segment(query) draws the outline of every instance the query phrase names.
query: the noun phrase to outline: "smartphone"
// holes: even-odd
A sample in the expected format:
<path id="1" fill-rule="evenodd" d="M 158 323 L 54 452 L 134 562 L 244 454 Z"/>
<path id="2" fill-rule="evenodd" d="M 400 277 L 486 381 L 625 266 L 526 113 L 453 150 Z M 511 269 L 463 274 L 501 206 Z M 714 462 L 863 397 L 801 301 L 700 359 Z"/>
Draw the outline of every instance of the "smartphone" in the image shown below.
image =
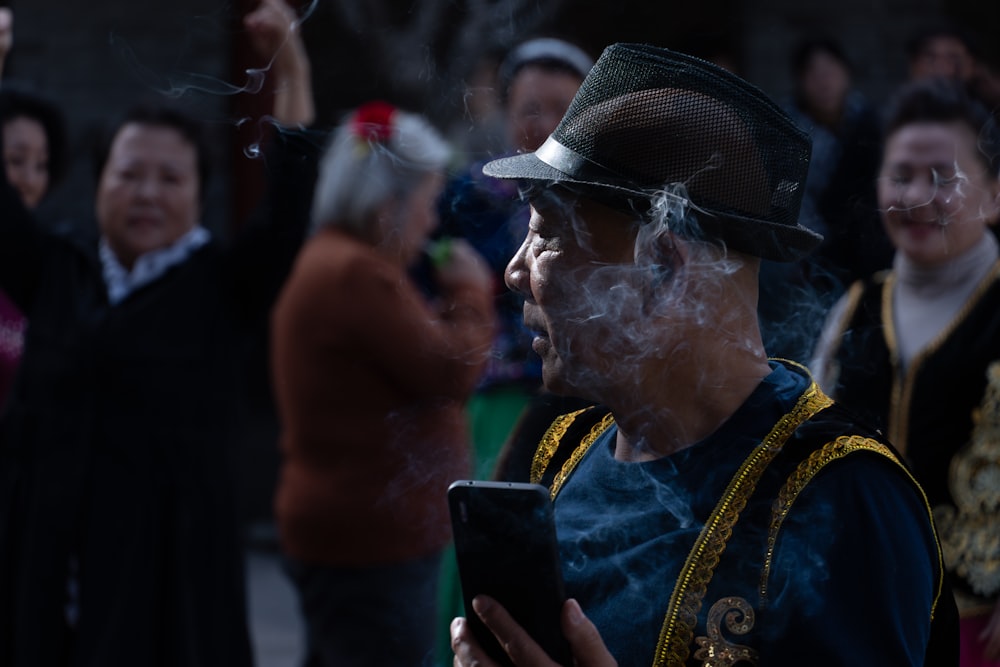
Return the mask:
<path id="1" fill-rule="evenodd" d="M 453 529 L 455 550 L 467 621 L 472 632 L 486 652 L 500 664 L 513 665 L 493 635 L 473 611 L 472 600 L 477 594 L 486 594 L 498 601 L 543 649 L 559 664 L 572 665 L 572 657 L 561 629 L 561 611 L 565 598 L 552 506 L 547 488 L 536 484 L 458 480 L 448 488 L 448 499 Z"/>

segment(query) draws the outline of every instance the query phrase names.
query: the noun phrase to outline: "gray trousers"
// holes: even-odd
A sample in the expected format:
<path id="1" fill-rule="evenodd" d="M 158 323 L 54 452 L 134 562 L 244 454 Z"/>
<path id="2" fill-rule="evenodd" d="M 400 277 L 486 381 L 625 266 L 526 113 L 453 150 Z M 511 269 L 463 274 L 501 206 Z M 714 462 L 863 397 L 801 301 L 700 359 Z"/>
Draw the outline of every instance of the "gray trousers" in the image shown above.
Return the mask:
<path id="1" fill-rule="evenodd" d="M 286 569 L 297 590 L 306 631 L 305 667 L 384 667 L 389 665 L 401 667 L 429 667 L 434 664 L 434 648 L 437 635 L 436 612 L 441 553 L 417 560 L 396 564 L 356 568 L 337 568 L 286 560 Z"/>

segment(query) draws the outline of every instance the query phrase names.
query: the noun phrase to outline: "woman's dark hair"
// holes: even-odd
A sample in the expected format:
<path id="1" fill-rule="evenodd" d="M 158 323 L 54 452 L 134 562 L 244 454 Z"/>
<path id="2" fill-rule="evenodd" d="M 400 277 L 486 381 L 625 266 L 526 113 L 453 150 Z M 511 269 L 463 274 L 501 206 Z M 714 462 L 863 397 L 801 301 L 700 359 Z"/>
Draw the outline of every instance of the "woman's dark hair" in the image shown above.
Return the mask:
<path id="1" fill-rule="evenodd" d="M 903 126 L 919 122 L 942 123 L 959 122 L 965 124 L 977 138 L 977 154 L 993 177 L 1000 174 L 1000 130 L 994 117 L 979 101 L 970 96 L 962 84 L 954 80 L 938 78 L 914 81 L 901 86 L 890 101 L 887 110 L 884 136 L 888 136 Z"/>
<path id="2" fill-rule="evenodd" d="M 174 107 L 142 104 L 127 111 L 124 115 L 103 138 L 100 143 L 95 158 L 96 175 L 99 179 L 109 157 L 112 144 L 119 131 L 127 125 L 131 124 L 172 129 L 177 132 L 195 148 L 198 174 L 199 196 L 203 201 L 206 196 L 211 164 L 210 145 L 204 125 L 188 113 Z"/>
<path id="3" fill-rule="evenodd" d="M 48 155 L 48 169 L 50 186 L 60 180 L 66 171 L 67 135 L 64 117 L 56 105 L 43 96 L 5 81 L 0 93 L 0 127 L 17 118 L 27 118 L 38 122 L 42 127 L 46 136 Z"/>

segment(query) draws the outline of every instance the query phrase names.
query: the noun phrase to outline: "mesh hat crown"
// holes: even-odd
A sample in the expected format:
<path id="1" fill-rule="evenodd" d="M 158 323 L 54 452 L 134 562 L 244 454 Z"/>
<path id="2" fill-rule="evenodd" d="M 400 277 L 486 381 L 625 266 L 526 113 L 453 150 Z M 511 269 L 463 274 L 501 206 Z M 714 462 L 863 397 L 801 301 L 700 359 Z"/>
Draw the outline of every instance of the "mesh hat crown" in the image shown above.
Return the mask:
<path id="1" fill-rule="evenodd" d="M 797 223 L 811 146 L 808 136 L 759 89 L 720 67 L 684 54 L 641 44 L 615 44 L 607 47 L 587 76 L 563 118 L 548 140 L 535 152 L 495 160 L 484 165 L 484 174 L 503 179 L 538 180 L 564 184 L 631 207 L 647 205 L 655 193 L 675 183 L 684 184 L 703 232 L 739 251 L 772 260 L 787 261 L 801 258 L 816 247 L 823 238 Z"/>

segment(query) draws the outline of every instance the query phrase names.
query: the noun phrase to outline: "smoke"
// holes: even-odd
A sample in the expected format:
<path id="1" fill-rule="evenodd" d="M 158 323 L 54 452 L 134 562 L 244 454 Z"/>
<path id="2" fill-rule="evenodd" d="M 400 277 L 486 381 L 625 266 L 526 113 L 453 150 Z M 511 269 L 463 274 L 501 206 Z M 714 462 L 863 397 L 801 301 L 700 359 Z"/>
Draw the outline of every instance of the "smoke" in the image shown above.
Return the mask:
<path id="1" fill-rule="evenodd" d="M 697 220 L 703 213 L 693 206 L 682 183 L 673 183 L 654 193 L 644 209 L 625 214 L 620 201 L 611 209 L 581 211 L 602 194 L 568 192 L 564 186 L 526 193 L 535 211 L 531 238 L 524 254 L 544 258 L 558 254 L 558 269 L 547 270 L 539 259 L 532 264 L 546 272 L 531 278 L 540 293 L 534 294 L 551 330 L 544 332 L 560 360 L 557 385 L 549 384 L 549 389 L 607 403 L 612 396 L 619 408 L 627 404 L 632 415 L 650 402 L 642 399 L 652 383 L 671 383 L 670 368 L 690 368 L 702 355 L 761 356 L 759 336 L 751 326 L 754 305 L 751 291 L 752 267 L 745 256 L 730 252 L 716 241 L 705 240 Z M 649 407 L 649 424 L 684 423 L 665 413 L 668 407 Z M 684 378 L 684 383 L 697 382 L 711 389 L 720 380 L 709 373 L 699 379 Z M 526 310 L 529 329 L 544 323 L 530 320 L 539 311 Z M 641 448 L 642 434 L 629 433 L 632 442 Z"/>
<path id="2" fill-rule="evenodd" d="M 273 60 L 264 68 L 246 70 L 247 80 L 243 85 L 237 85 L 206 74 L 195 72 L 172 72 L 165 75 L 142 63 L 129 43 L 124 37 L 111 33 L 109 37 L 109 46 L 116 51 L 120 60 L 133 75 L 146 87 L 165 97 L 173 99 L 179 98 L 191 92 L 196 92 L 214 95 L 233 95 L 246 92 L 252 94 L 259 93 L 262 89 L 266 73 L 272 64 Z"/>
<path id="3" fill-rule="evenodd" d="M 200 94 L 212 96 L 232 96 L 240 94 L 258 95 L 263 89 L 268 75 L 274 65 L 278 53 L 285 45 L 275 49 L 275 53 L 264 66 L 244 70 L 245 78 L 244 82 L 231 82 L 203 72 L 175 69 L 163 72 L 145 63 L 137 54 L 128 39 L 113 32 L 109 34 L 109 45 L 125 68 L 146 88 L 168 99 L 178 99 L 190 94 Z M 302 25 L 311 17 L 319 4 L 319 0 L 312 0 L 309 4 L 290 25 L 288 35 L 300 30 Z M 260 141 L 255 141 L 244 147 L 244 156 L 253 159 L 261 157 Z M 264 137 L 264 126 L 274 122 L 273 116 L 265 115 L 257 120 L 259 137 Z M 232 121 L 235 127 L 240 127 L 253 119 L 244 117 Z"/>
<path id="4" fill-rule="evenodd" d="M 276 56 L 273 56 L 267 64 L 259 68 L 249 68 L 245 70 L 246 80 L 241 84 L 226 81 L 204 73 L 191 71 L 174 71 L 163 75 L 140 61 L 127 39 L 112 32 L 109 36 L 109 44 L 117 53 L 119 58 L 143 85 L 168 98 L 175 99 L 192 92 L 221 96 L 229 96 L 243 93 L 258 94 L 262 90 L 267 74 L 273 66 Z M 313 14 L 320 0 L 312 0 L 309 5 L 291 25 L 289 33 L 299 30 L 301 25 Z"/>
<path id="5" fill-rule="evenodd" d="M 931 169 L 931 188 L 929 188 L 925 199 L 905 204 L 907 191 L 912 185 L 911 179 L 895 176 L 882 176 L 888 180 L 893 189 L 895 204 L 891 204 L 886 208 L 881 210 L 882 214 L 899 213 L 911 214 L 916 210 L 926 207 L 932 207 L 937 217 L 936 224 L 942 227 L 948 226 L 961 211 L 965 201 L 969 198 L 970 179 L 956 162 L 951 174 L 945 175 L 935 167 Z M 981 218 L 986 218 L 986 212 L 981 210 L 979 214 Z"/>

